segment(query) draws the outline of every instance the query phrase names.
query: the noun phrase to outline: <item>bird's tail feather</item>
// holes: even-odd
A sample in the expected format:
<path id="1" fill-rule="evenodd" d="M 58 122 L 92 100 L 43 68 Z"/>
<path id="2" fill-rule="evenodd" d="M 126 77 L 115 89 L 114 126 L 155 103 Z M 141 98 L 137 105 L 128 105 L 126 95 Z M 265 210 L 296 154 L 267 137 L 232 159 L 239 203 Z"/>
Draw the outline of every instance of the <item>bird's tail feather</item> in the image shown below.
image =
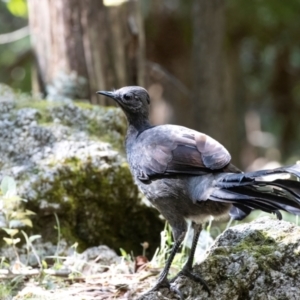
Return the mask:
<path id="1" fill-rule="evenodd" d="M 290 166 L 277 168 L 272 170 L 263 170 L 255 172 L 243 173 L 229 173 L 222 175 L 216 183 L 214 191 L 211 194 L 209 199 L 221 202 L 227 202 L 234 205 L 229 214 L 235 219 L 242 219 L 250 213 L 254 209 L 259 209 L 269 213 L 275 213 L 279 219 L 281 216 L 279 210 L 283 210 L 300 216 L 300 180 L 300 168 L 300 164 Z M 267 179 L 271 175 L 275 175 L 277 174 L 288 174 L 294 177 L 297 180 L 285 179 L 277 179 L 273 180 Z"/>

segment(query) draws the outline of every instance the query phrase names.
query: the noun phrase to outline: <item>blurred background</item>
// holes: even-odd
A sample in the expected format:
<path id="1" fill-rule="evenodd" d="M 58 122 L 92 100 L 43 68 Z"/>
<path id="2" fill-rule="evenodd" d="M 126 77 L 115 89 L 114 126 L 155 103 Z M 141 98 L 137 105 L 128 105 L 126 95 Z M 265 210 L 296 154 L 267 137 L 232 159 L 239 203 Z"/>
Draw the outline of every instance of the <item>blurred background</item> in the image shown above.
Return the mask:
<path id="1" fill-rule="evenodd" d="M 0 0 L 0 81 L 22 92 L 40 94 L 48 101 L 63 101 L 68 98 L 81 99 L 100 105 L 114 105 L 109 100 L 96 97 L 95 90 L 109 90 L 127 85 L 141 85 L 148 89 L 152 99 L 152 119 L 155 124 L 172 123 L 184 125 L 206 133 L 223 143 L 232 154 L 234 163 L 244 170 L 251 170 L 292 163 L 299 159 L 300 125 L 300 17 L 300 1 L 260 0 L 245 1 L 235 0 L 142 0 L 138 1 L 80 0 Z"/>

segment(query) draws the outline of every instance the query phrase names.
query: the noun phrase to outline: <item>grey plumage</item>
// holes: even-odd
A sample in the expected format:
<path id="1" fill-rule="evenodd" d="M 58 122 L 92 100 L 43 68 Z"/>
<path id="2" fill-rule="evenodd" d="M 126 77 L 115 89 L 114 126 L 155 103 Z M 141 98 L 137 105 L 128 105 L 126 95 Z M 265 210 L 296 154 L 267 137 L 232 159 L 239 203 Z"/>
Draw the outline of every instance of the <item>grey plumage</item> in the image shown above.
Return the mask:
<path id="1" fill-rule="evenodd" d="M 126 140 L 126 152 L 131 171 L 136 183 L 140 189 L 171 225 L 175 242 L 169 259 L 154 289 L 170 284 L 166 277 L 174 256 L 184 237 L 187 230 L 187 220 L 191 220 L 195 231 L 191 253 L 187 263 L 178 275 L 185 275 L 202 283 L 209 293 L 209 289 L 202 279 L 191 272 L 194 253 L 198 238 L 203 224 L 212 216 L 219 218 L 229 213 L 235 219 L 242 219 L 254 209 L 260 209 L 266 212 L 276 214 L 278 218 L 282 218 L 279 210 L 284 210 L 294 214 L 300 214 L 300 185 L 299 181 L 277 179 L 272 181 L 266 180 L 265 176 L 284 173 L 300 178 L 300 165 L 295 165 L 272 170 L 243 173 L 230 162 L 231 158 L 229 153 L 222 145 L 212 138 L 204 134 L 182 126 L 168 125 L 152 126 L 149 121 L 149 109 L 150 99 L 146 89 L 132 85 L 112 92 L 101 91 L 97 93 L 113 98 L 126 114 L 128 121 L 128 128 Z"/>

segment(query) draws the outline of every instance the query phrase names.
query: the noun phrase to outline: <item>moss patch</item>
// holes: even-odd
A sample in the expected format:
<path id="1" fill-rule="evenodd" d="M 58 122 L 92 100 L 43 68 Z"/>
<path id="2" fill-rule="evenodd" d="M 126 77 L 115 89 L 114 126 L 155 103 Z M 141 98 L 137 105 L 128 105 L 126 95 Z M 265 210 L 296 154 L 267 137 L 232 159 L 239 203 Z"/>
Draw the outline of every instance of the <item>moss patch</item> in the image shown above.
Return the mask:
<path id="1" fill-rule="evenodd" d="M 60 222 L 62 235 L 71 244 L 78 241 L 80 250 L 90 246 L 105 244 L 117 250 L 122 247 L 129 252 L 133 250 L 138 255 L 142 252 L 141 242 L 148 241 L 150 245 L 149 251 L 153 253 L 159 243 L 160 232 L 163 227 L 163 222 L 159 219 L 157 211 L 142 204 L 137 188 L 134 184 L 127 163 L 122 155 L 124 138 L 127 126 L 124 115 L 118 108 L 94 106 L 86 102 L 50 102 L 15 93 L 10 89 L 2 89 L 0 84 L 0 96 L 4 95 L 6 106 L 2 105 L 2 112 L 0 120 L 8 134 L 0 136 L 0 141 L 4 154 L 0 161 L 3 170 L 16 179 L 21 196 L 28 200 L 26 207 L 37 213 L 33 220 L 34 228 L 28 231 L 29 235 L 33 233 L 41 234 L 45 240 L 55 244 L 57 240 L 56 222 L 54 214 L 58 215 Z"/>
<path id="2" fill-rule="evenodd" d="M 107 160 L 107 166 L 100 170 L 89 161 L 83 162 L 76 157 L 65 160 L 62 164 L 62 168 L 57 170 L 58 174 L 55 181 L 51 183 L 51 189 L 37 197 L 37 201 L 29 203 L 29 209 L 36 211 L 42 211 L 39 207 L 41 198 L 45 200 L 49 206 L 47 210 L 43 207 L 42 212 L 57 213 L 61 222 L 63 237 L 70 241 L 79 243 L 81 249 L 91 246 L 105 244 L 117 250 L 123 248 L 129 252 L 133 250 L 135 254 L 140 254 L 142 250 L 141 243 L 145 241 L 149 242 L 151 247 L 149 251 L 153 252 L 159 243 L 159 233 L 163 225 L 163 221 L 158 221 L 158 214 L 156 210 L 141 205 L 138 191 L 134 184 L 127 164 L 115 165 Z M 53 242 L 58 238 L 55 230 L 49 230 L 46 239 Z M 42 216 L 36 223 L 35 231 L 40 232 L 45 223 Z M 54 216 L 51 222 L 53 228 L 55 224 Z M 38 186 L 32 187 L 38 190 Z M 41 183 L 47 184 L 46 180 Z"/>

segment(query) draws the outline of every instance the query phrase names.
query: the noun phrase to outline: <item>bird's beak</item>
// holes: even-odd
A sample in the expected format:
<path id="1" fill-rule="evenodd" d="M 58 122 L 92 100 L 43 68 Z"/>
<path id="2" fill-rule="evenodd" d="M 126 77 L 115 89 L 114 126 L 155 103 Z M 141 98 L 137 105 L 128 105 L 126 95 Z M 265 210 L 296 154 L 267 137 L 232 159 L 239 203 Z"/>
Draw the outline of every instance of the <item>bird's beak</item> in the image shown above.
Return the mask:
<path id="1" fill-rule="evenodd" d="M 114 99 L 115 97 L 115 93 L 114 92 L 106 91 L 98 91 L 95 93 L 100 94 Z"/>

